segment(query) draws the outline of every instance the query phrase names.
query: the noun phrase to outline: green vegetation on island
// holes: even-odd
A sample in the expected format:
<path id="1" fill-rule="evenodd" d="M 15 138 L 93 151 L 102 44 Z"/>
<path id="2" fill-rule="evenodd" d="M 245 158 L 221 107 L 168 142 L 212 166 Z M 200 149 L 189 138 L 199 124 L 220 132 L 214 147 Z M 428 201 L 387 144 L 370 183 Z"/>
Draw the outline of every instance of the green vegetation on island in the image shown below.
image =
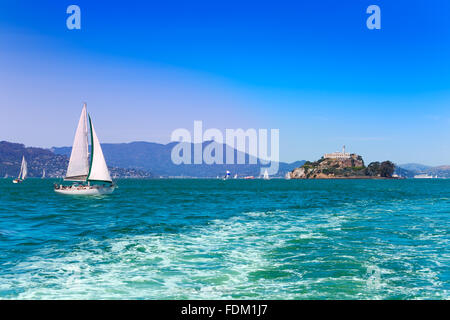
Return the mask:
<path id="1" fill-rule="evenodd" d="M 290 178 L 297 179 L 324 179 L 347 178 L 393 178 L 393 174 L 396 166 L 390 161 L 378 162 L 372 162 L 366 167 L 362 158 L 360 155 L 353 154 L 337 155 L 335 158 L 331 153 L 330 157 L 323 157 L 317 161 L 313 162 L 308 161 L 300 167 L 293 170 L 290 174 Z"/>

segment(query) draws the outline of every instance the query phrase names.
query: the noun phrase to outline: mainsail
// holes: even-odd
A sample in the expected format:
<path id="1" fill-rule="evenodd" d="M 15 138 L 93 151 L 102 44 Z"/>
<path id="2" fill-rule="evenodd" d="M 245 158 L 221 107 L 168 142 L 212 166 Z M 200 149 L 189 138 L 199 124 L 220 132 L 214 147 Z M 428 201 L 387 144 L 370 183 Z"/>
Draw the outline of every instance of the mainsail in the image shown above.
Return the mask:
<path id="1" fill-rule="evenodd" d="M 24 157 L 23 155 L 21 166 L 21 168 L 18 179 L 24 180 L 26 178 L 27 174 L 27 163 Z"/>
<path id="2" fill-rule="evenodd" d="M 66 175 L 65 180 L 76 181 L 86 181 L 89 171 L 88 131 L 87 124 L 87 117 L 86 104 L 84 104 L 76 132 Z"/>
<path id="3" fill-rule="evenodd" d="M 101 146 L 92 123 L 90 116 L 89 117 L 90 128 L 91 134 L 91 164 L 87 179 L 89 181 L 97 181 L 112 182 L 108 168 L 102 151 Z"/>

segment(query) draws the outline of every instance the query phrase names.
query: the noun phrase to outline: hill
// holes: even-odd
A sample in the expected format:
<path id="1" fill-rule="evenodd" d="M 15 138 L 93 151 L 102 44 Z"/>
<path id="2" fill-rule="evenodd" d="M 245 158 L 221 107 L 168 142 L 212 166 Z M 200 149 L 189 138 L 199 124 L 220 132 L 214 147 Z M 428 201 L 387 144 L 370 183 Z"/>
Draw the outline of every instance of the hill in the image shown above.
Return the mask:
<path id="1" fill-rule="evenodd" d="M 401 164 L 397 166 L 400 169 L 409 171 L 407 172 L 409 173 L 403 176 L 412 178 L 416 175 L 420 175 L 424 174 L 429 175 L 434 177 L 436 176 L 439 178 L 450 178 L 450 166 L 448 165 L 436 166 L 435 167 L 423 165 L 421 164 L 412 163 L 408 164 Z"/>
<path id="2" fill-rule="evenodd" d="M 102 146 L 112 177 L 126 177 L 131 178 L 157 176 L 172 177 L 210 177 L 223 176 L 226 170 L 236 173 L 240 176 L 259 176 L 262 165 L 257 159 L 257 164 L 248 164 L 250 158 L 249 154 L 243 154 L 225 145 L 222 146 L 224 154 L 231 149 L 235 156 L 243 155 L 247 164 L 236 164 L 232 165 L 218 164 L 209 165 L 207 164 L 175 165 L 171 160 L 172 149 L 176 143 L 163 144 L 148 142 L 132 142 L 115 144 L 107 143 Z M 45 167 L 47 177 L 62 177 L 65 173 L 71 151 L 71 147 L 56 147 L 49 149 L 26 147 L 22 144 L 0 141 L 0 177 L 7 175 L 11 177 L 18 174 L 22 157 L 24 154 L 27 160 L 30 177 L 40 177 Z M 302 160 L 291 163 L 280 162 L 277 177 L 283 177 L 287 173 L 300 168 L 306 163 L 306 168 L 315 167 L 315 173 L 331 174 L 338 168 L 337 175 L 348 176 L 365 176 L 367 167 L 357 169 L 361 165 L 349 165 L 345 168 L 338 163 L 328 164 L 328 168 L 324 167 L 325 163 L 319 164 L 323 161 L 309 162 Z M 418 174 L 426 174 L 443 178 L 450 178 L 450 166 L 441 166 L 433 167 L 415 163 L 395 165 L 394 173 L 402 177 L 411 178 Z M 210 142 L 204 142 L 202 148 L 206 147 Z M 190 150 L 193 151 L 193 143 Z"/>
<path id="3" fill-rule="evenodd" d="M 407 178 L 414 178 L 415 173 L 414 172 L 403 168 L 397 165 L 395 165 L 395 167 L 394 174 L 395 174 L 400 177 Z"/>
<path id="4" fill-rule="evenodd" d="M 122 143 L 114 144 L 109 143 L 101 144 L 107 163 L 113 166 L 125 168 L 135 168 L 151 172 L 154 176 L 173 177 L 212 177 L 223 176 L 227 170 L 231 171 L 234 176 L 235 173 L 241 176 L 259 176 L 262 165 L 258 159 L 254 159 L 258 164 L 248 164 L 251 156 L 242 153 L 226 145 L 222 145 L 224 156 L 227 152 L 233 152 L 236 160 L 239 154 L 245 158 L 245 164 L 234 164 L 230 165 L 224 164 L 183 164 L 177 165 L 172 162 L 171 157 L 172 148 L 178 143 L 176 142 L 165 144 L 139 141 L 139 142 Z M 305 160 L 291 163 L 280 162 L 277 176 L 282 177 L 288 172 L 303 164 Z M 56 154 L 68 156 L 71 151 L 71 147 L 53 147 L 51 150 Z M 191 163 L 193 163 L 194 148 L 194 144 L 190 144 L 191 152 Z M 209 145 L 212 141 L 207 141 L 202 144 L 202 149 Z"/>
<path id="5" fill-rule="evenodd" d="M 33 177 L 38 177 L 42 176 L 43 169 L 45 168 L 47 176 L 54 177 L 63 176 L 67 167 L 68 161 L 67 156 L 54 154 L 52 151 L 46 149 L 30 147 L 26 148 L 23 144 L 6 142 L 7 141 L 0 141 L 0 176 L 2 177 L 6 175 L 13 177 L 17 176 L 20 170 L 22 156 L 25 156 L 28 166 L 28 176 Z"/>
<path id="6" fill-rule="evenodd" d="M 425 165 L 416 163 L 407 163 L 405 164 L 399 164 L 398 166 L 402 168 L 403 169 L 413 172 L 424 172 L 433 167 Z"/>
<path id="7" fill-rule="evenodd" d="M 4 177 L 6 175 L 10 177 L 15 177 L 19 174 L 22 158 L 22 156 L 25 156 L 28 166 L 28 177 L 41 177 L 44 167 L 46 172 L 46 177 L 64 177 L 68 163 L 68 156 L 63 154 L 56 154 L 52 151 L 47 149 L 31 147 L 25 147 L 23 144 L 0 141 L 0 177 Z M 141 177 L 149 177 L 150 173 L 142 170 L 130 168 L 123 168 L 111 166 L 109 168 L 112 177 L 128 177 L 132 178 Z"/>

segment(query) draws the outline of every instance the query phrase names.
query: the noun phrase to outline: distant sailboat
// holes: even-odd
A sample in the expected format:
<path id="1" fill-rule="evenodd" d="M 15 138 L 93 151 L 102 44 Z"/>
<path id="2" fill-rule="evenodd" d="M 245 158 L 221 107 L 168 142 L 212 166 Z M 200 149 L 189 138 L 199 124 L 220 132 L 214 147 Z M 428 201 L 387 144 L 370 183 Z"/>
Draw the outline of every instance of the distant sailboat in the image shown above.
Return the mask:
<path id="1" fill-rule="evenodd" d="M 91 195 L 108 194 L 114 191 L 115 185 L 112 181 L 102 150 L 99 140 L 94 129 L 90 115 L 87 114 L 87 108 L 85 103 L 82 110 L 75 136 L 68 167 L 64 180 L 76 182 L 71 186 L 55 185 L 55 191 L 62 194 L 85 195 Z M 88 138 L 90 137 L 91 142 L 90 153 Z M 88 128 L 88 119 L 89 121 L 89 131 Z"/>
<path id="2" fill-rule="evenodd" d="M 236 173 L 234 176 L 234 179 L 237 179 L 238 177 L 238 175 Z"/>
<path id="3" fill-rule="evenodd" d="M 229 172 L 227 169 L 226 174 L 223 179 L 225 180 L 229 179 L 231 174 L 230 171 Z"/>
<path id="4" fill-rule="evenodd" d="M 42 177 L 40 178 L 44 179 L 46 176 L 45 169 L 44 167 Z"/>
<path id="5" fill-rule="evenodd" d="M 270 179 L 268 172 L 268 170 L 266 169 L 263 176 L 263 179 L 268 180 Z"/>
<path id="6" fill-rule="evenodd" d="M 290 180 L 288 179 L 292 179 L 291 178 L 290 172 L 287 172 L 285 176 L 285 179 Z"/>
<path id="7" fill-rule="evenodd" d="M 18 178 L 13 180 L 13 183 L 18 183 L 22 182 L 26 178 L 28 170 L 27 169 L 27 163 L 24 156 L 23 155 L 21 166 L 20 172 Z"/>

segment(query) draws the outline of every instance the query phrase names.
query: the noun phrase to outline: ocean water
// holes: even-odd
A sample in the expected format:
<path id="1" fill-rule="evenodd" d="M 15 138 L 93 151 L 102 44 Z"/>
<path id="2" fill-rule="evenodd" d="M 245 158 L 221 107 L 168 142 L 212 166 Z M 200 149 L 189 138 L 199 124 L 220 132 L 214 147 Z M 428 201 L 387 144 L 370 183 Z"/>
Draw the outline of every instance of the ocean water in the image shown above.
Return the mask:
<path id="1" fill-rule="evenodd" d="M 52 189 L 53 180 L 30 179 L 16 186 L 9 180 L 0 180 L 0 299 L 449 299 L 450 281 L 450 180 L 229 180 L 118 180 L 119 187 L 112 195 L 96 197 L 75 197 L 56 194 Z"/>

